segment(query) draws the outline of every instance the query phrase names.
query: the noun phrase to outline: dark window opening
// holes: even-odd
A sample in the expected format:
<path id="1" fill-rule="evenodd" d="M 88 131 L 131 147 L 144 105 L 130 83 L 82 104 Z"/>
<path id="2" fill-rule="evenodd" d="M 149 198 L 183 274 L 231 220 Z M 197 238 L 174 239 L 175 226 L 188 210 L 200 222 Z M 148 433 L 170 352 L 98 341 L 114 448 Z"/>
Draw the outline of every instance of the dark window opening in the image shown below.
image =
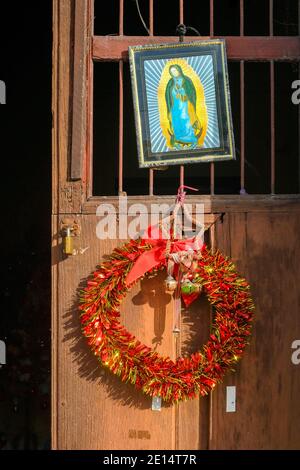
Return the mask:
<path id="1" fill-rule="evenodd" d="M 270 97 L 269 74 L 269 64 L 265 63 L 245 63 L 245 126 L 246 130 L 245 135 L 245 146 L 246 190 L 250 193 L 270 193 L 270 148 L 271 144 L 270 139 Z"/>
<path id="2" fill-rule="evenodd" d="M 240 21 L 239 0 L 214 0 L 214 36 L 235 36 L 240 34 Z"/>
<path id="3" fill-rule="evenodd" d="M 165 36 L 163 35 L 171 36 L 176 35 L 176 28 L 179 23 L 179 1 L 167 0 L 154 0 L 154 34 L 157 36 Z"/>
<path id="4" fill-rule="evenodd" d="M 276 135 L 276 140 L 275 144 L 276 150 L 276 192 L 292 194 L 300 192 L 300 178 L 299 149 L 298 145 L 299 139 L 299 105 L 293 104 L 291 97 L 291 85 L 299 76 L 297 64 L 281 63 L 275 64 L 275 78 L 276 82 L 275 97 Z"/>
<path id="5" fill-rule="evenodd" d="M 281 36 L 291 36 L 299 34 L 298 15 L 298 0 L 274 0 L 274 35 Z"/>
<path id="6" fill-rule="evenodd" d="M 298 193 L 300 184 L 299 169 L 299 107 L 291 102 L 293 81 L 298 79 L 298 63 L 274 62 L 274 84 L 275 138 L 272 144 L 271 135 L 271 62 L 244 62 L 244 117 L 241 113 L 242 97 L 241 64 L 230 60 L 228 65 L 236 156 L 236 161 L 216 162 L 214 166 L 214 194 L 239 194 L 241 187 L 241 168 L 244 160 L 245 189 L 248 194 L 270 194 L 272 190 L 272 145 L 276 148 L 273 163 L 275 170 L 274 193 Z M 119 181 L 118 177 L 119 165 L 119 64 L 115 63 L 95 63 L 94 82 L 94 104 L 93 195 L 118 195 Z M 137 148 L 130 76 L 128 62 L 124 62 L 123 73 L 123 105 L 124 109 L 123 134 L 123 168 L 122 189 L 129 195 L 149 195 L 149 170 L 138 168 Z M 192 0 L 183 3 L 184 24 L 195 27 L 202 35 L 209 35 L 212 30 L 215 36 L 239 36 L 242 31 L 239 0 L 214 0 L 214 20 L 211 24 L 209 0 L 202 1 Z M 270 36 L 270 0 L 244 0 L 244 34 L 248 36 Z M 273 0 L 273 34 L 291 36 L 298 34 L 298 3 L 294 0 Z M 174 35 L 179 21 L 179 1 L 167 0 L 161 1 L 153 0 L 154 22 L 153 35 Z M 184 166 L 185 183 L 197 187 L 201 194 L 211 194 L 211 168 L 208 162 Z M 106 22 L 106 11 L 100 9 L 101 2 L 95 1 L 95 34 L 112 34 L 118 30 L 119 1 L 113 1 L 109 6 Z M 154 195 L 174 194 L 178 188 L 180 177 L 180 166 L 172 166 L 161 171 L 153 170 L 154 180 L 153 191 Z M 147 36 L 136 7 L 136 1 L 124 1 L 124 34 Z M 149 0 L 139 0 L 140 12 L 149 27 Z M 244 124 L 244 143 L 240 144 Z"/>
<path id="7" fill-rule="evenodd" d="M 94 164 L 93 173 L 93 190 L 94 194 L 107 195 L 116 195 L 118 191 L 117 171 L 118 165 L 118 120 L 119 116 L 118 111 L 119 90 L 118 89 L 118 63 L 94 63 L 94 105 L 93 128 L 93 160 Z"/>
<path id="8" fill-rule="evenodd" d="M 269 27 L 269 0 L 255 0 L 247 1 L 244 2 L 244 34 L 248 36 L 266 36 L 270 34 Z"/>
<path id="9" fill-rule="evenodd" d="M 105 3 L 105 9 L 103 9 L 103 1 L 95 0 L 94 3 L 94 35 L 115 35 L 119 34 L 119 0 L 110 0 Z"/>

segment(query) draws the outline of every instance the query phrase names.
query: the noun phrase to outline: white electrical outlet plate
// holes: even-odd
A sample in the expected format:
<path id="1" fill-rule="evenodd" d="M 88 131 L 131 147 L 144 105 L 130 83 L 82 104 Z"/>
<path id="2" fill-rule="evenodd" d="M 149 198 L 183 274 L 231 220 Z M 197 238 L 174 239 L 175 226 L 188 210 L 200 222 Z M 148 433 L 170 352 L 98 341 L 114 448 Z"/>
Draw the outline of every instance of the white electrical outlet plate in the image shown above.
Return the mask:
<path id="1" fill-rule="evenodd" d="M 226 389 L 226 412 L 236 412 L 236 387 L 234 386 L 227 386 Z"/>
<path id="2" fill-rule="evenodd" d="M 162 403 L 161 397 L 153 397 L 152 400 L 152 411 L 161 411 L 161 401 Z"/>

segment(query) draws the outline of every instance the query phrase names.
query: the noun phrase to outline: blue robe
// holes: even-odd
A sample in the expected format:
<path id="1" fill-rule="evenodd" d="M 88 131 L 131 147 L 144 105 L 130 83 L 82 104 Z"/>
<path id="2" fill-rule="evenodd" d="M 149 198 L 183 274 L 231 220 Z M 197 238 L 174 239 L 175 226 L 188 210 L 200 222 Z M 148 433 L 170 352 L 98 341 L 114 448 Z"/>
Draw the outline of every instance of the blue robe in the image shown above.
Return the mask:
<path id="1" fill-rule="evenodd" d="M 193 120 L 189 113 L 189 104 L 195 108 L 196 102 L 196 92 L 191 80 L 186 77 L 180 76 L 178 77 L 173 77 L 168 83 L 166 91 L 166 96 L 170 126 L 171 140 L 171 145 L 179 149 L 186 145 L 190 148 L 193 148 L 197 146 L 199 136 L 201 132 L 201 127 L 197 121 Z"/>

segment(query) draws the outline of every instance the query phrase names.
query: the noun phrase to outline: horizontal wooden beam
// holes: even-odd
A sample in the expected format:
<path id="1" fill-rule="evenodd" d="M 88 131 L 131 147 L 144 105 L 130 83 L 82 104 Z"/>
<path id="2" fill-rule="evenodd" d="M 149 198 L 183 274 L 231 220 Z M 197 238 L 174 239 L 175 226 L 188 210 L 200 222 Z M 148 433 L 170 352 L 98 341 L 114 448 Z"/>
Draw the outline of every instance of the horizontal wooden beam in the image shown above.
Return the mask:
<path id="1" fill-rule="evenodd" d="M 230 60 L 265 61 L 275 60 L 276 61 L 299 61 L 300 57 L 300 36 L 284 37 L 280 36 L 270 37 L 247 37 L 232 36 L 225 37 L 227 49 L 227 55 Z M 169 36 L 93 36 L 93 59 L 97 61 L 117 61 L 121 59 L 128 60 L 128 47 L 135 45 L 158 44 L 171 43 L 178 42 L 178 37 Z M 200 38 L 198 37 L 186 37 L 186 42 L 198 41 Z M 200 37 L 203 39 L 211 39 L 207 37 Z"/>
<path id="2" fill-rule="evenodd" d="M 203 208 L 198 205 L 198 209 L 202 212 L 203 209 L 205 214 L 233 212 L 300 212 L 300 195 L 226 195 L 216 196 L 204 195 L 196 196 L 188 195 L 186 198 L 186 203 L 191 204 L 203 204 Z M 153 204 L 167 204 L 171 206 L 174 202 L 174 196 L 133 196 L 128 198 L 127 203 L 127 207 L 136 204 L 143 204 L 145 208 L 145 213 L 149 214 L 159 210 L 158 206 L 153 206 Z M 127 213 L 126 208 L 122 207 L 120 212 L 119 201 L 119 197 L 106 197 L 93 196 L 84 205 L 81 211 L 85 214 L 95 214 L 98 206 L 101 204 L 111 205 L 117 213 Z M 193 206 L 193 211 L 196 211 L 197 207 Z"/>

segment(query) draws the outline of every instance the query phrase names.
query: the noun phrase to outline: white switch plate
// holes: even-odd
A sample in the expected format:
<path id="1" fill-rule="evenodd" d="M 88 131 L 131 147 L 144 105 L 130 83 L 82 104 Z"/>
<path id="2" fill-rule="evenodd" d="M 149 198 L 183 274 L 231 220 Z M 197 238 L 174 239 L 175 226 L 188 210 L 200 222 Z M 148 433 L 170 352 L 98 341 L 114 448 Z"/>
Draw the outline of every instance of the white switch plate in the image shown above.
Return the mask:
<path id="1" fill-rule="evenodd" d="M 226 412 L 236 412 L 236 387 L 234 386 L 227 386 L 226 389 Z"/>
<path id="2" fill-rule="evenodd" d="M 161 397 L 153 397 L 152 400 L 152 411 L 161 411 L 161 404 L 162 402 Z"/>

